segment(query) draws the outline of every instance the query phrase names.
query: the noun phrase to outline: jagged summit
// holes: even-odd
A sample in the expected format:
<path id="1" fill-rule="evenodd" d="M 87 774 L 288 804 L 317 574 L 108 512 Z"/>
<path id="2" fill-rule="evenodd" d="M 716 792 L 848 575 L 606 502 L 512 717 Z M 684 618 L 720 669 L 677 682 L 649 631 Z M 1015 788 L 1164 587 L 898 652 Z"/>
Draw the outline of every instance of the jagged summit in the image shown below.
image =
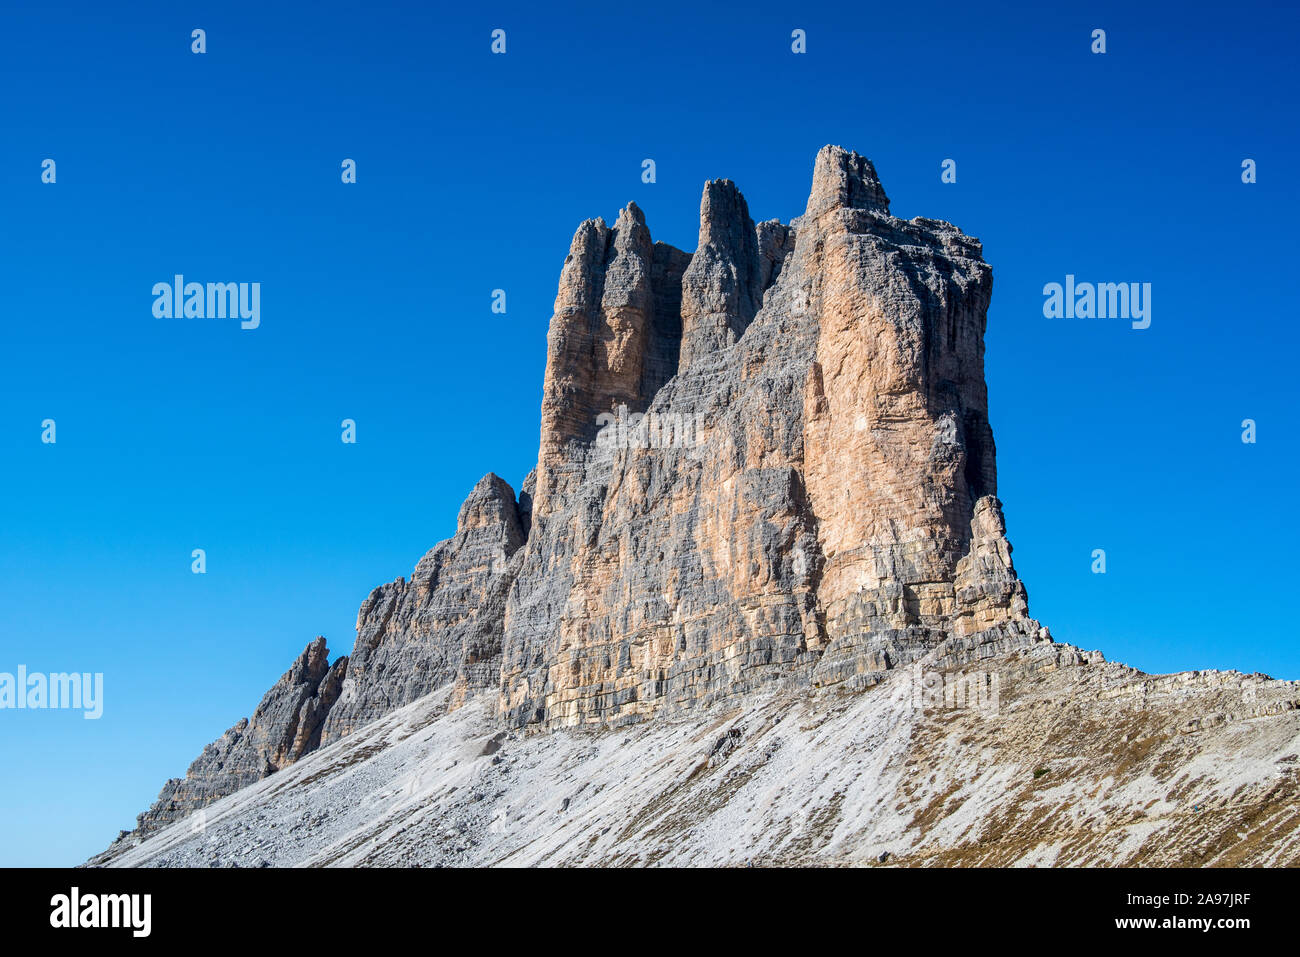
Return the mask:
<path id="1" fill-rule="evenodd" d="M 515 492 L 509 484 L 493 473 L 488 473 L 477 483 L 459 510 L 457 524 L 458 537 L 471 531 L 487 529 L 494 537 L 498 528 L 503 531 L 502 547 L 512 552 L 521 544 L 524 536 L 523 531 L 519 526 L 519 513 Z"/>
<path id="2" fill-rule="evenodd" d="M 816 217 L 838 208 L 877 210 L 888 213 L 889 202 L 871 161 L 854 152 L 828 144 L 819 151 L 814 164 L 813 183 L 804 217 Z"/>
<path id="3" fill-rule="evenodd" d="M 744 197 L 731 180 L 721 179 L 706 183 L 701 201 L 698 246 L 682 278 L 682 341 L 678 371 L 685 374 L 695 357 L 729 347 L 741 337 L 760 308 L 762 293 L 758 237 Z"/>
<path id="4" fill-rule="evenodd" d="M 548 334 L 537 465 L 518 492 L 488 473 L 461 506 L 456 535 L 427 552 L 410 577 L 376 588 L 360 607 L 353 653 L 329 669 L 316 643 L 267 696 L 247 729 L 243 721 L 165 790 L 131 841 L 404 708 L 426 709 L 429 721 L 473 703 L 500 734 L 578 726 L 605 728 L 712 708 L 754 709 L 774 696 L 863 693 L 917 662 L 944 672 L 997 661 L 1008 673 L 1087 666 L 1102 659 L 1057 646 L 1028 611 L 1026 591 L 1014 568 L 1001 507 L 984 372 L 984 333 L 993 277 L 978 241 L 943 221 L 895 218 L 871 161 L 829 145 L 817 153 L 806 211 L 791 223 L 753 222 L 741 191 L 728 179 L 704 184 L 695 253 L 654 241 L 642 210 L 630 202 L 609 227 L 602 218 L 579 224 L 564 262 Z M 872 704 L 883 727 L 901 716 Z"/>

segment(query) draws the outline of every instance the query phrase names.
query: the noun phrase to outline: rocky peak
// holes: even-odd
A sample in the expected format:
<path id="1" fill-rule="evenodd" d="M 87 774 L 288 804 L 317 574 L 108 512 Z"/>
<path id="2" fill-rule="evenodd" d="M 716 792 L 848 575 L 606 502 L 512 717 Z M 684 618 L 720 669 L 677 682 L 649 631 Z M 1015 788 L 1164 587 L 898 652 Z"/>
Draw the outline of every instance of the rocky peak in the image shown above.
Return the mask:
<path id="1" fill-rule="evenodd" d="M 417 564 L 409 581 L 402 578 L 373 590 L 360 607 L 350 668 L 338 701 L 324 725 L 324 744 L 450 682 L 458 689 L 451 704 L 456 707 L 471 693 L 496 684 L 501 648 L 505 594 L 519 564 L 513 560 L 525 540 L 525 528 L 512 486 L 491 472 L 477 483 L 460 508 L 456 535 L 432 548 Z"/>
<path id="2" fill-rule="evenodd" d="M 732 181 L 723 179 L 706 182 L 701 201 L 698 247 L 682 280 L 682 343 L 678 371 L 685 371 L 697 357 L 731 346 L 740 338 L 758 311 L 762 293 L 758 236 L 745 199 Z"/>
<path id="3" fill-rule="evenodd" d="M 701 203 L 700 243 L 682 277 L 682 340 L 677 374 L 653 396 L 646 410 L 662 419 L 698 422 L 690 447 L 660 444 L 582 458 L 563 494 L 548 502 L 549 521 L 531 534 L 508 604 L 500 705 L 508 722 L 553 725 L 615 722 L 742 696 L 771 681 L 864 686 L 959 634 L 972 646 L 1036 640 L 1003 531 L 983 374 L 983 333 L 992 277 L 976 242 L 938 220 L 898 220 L 868 159 L 830 146 L 817 155 L 806 213 L 794 224 L 752 223 L 743 196 L 729 180 L 706 183 Z"/>
<path id="4" fill-rule="evenodd" d="M 510 485 L 493 473 L 487 473 L 475 486 L 459 510 L 457 525 L 457 538 L 466 537 L 472 533 L 485 531 L 498 538 L 510 554 L 522 543 L 524 536 L 514 492 Z"/>
<path id="5" fill-rule="evenodd" d="M 337 699 L 350 659 L 341 656 L 331 667 L 325 638 L 316 637 L 265 695 L 250 718 L 241 719 L 216 741 L 206 746 L 188 769 L 185 777 L 168 780 L 152 807 L 138 817 L 136 840 L 221 798 L 274 773 L 319 747 L 325 717 Z"/>
<path id="6" fill-rule="evenodd" d="M 588 453 L 598 431 L 598 417 L 622 406 L 639 413 L 676 368 L 681 331 L 680 317 L 681 281 L 689 256 L 663 243 L 652 243 L 642 211 L 632 202 L 621 211 L 612 230 L 601 219 L 584 221 L 575 233 L 560 281 L 548 336 L 548 359 L 543 388 L 542 420 L 534 514 L 540 517 L 550 512 L 554 496 L 565 494 L 579 479 Z"/>
<path id="7" fill-rule="evenodd" d="M 376 588 L 361 605 L 353 654 L 330 665 L 324 639 L 313 641 L 256 707 L 165 788 L 136 831 L 92 862 L 203 863 L 266 854 L 280 863 L 616 863 L 866 862 L 1027 864 L 1060 863 L 1143 863 L 1275 863 L 1296 857 L 1294 797 L 1278 786 L 1294 759 L 1300 684 L 1215 671 L 1152 678 L 1052 640 L 1030 616 L 1000 507 L 983 365 L 983 339 L 992 280 L 979 243 L 943 221 L 894 218 L 870 161 L 832 146 L 817 154 L 806 213 L 792 224 L 751 222 L 743 195 L 726 179 L 705 184 L 696 253 L 653 242 L 639 208 L 579 226 L 564 267 L 549 333 L 538 462 L 520 492 L 488 473 L 461 505 L 456 535 L 427 552 L 410 577 Z M 201 841 L 179 825 L 137 849 L 126 846 L 220 797 L 281 771 L 286 785 L 232 797 Z M 615 408 L 656 421 L 629 442 L 595 443 L 597 417 Z M 613 739 L 517 732 L 640 722 Z M 985 798 L 949 815 L 942 805 L 975 790 Z M 1188 778 L 1188 770 L 1231 766 L 1247 771 Z M 575 778 L 598 784 L 562 796 L 554 788 Z"/>
<path id="8" fill-rule="evenodd" d="M 815 219 L 828 212 L 840 209 L 856 209 L 877 210 L 886 214 L 889 210 L 889 201 L 870 160 L 838 146 L 827 145 L 819 151 L 815 160 L 812 187 L 804 215 L 804 219 Z"/>
<path id="9" fill-rule="evenodd" d="M 776 283 L 787 256 L 793 248 L 795 239 L 795 231 L 793 227 L 781 223 L 777 220 L 767 220 L 756 225 L 759 266 L 759 288 L 765 292 Z"/>

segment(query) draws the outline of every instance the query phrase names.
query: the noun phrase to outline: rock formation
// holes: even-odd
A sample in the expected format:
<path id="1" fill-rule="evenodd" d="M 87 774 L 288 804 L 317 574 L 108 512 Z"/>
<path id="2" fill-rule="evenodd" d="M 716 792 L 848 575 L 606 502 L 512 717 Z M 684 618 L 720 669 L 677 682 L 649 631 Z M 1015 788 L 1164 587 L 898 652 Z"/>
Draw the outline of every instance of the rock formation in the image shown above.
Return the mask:
<path id="1" fill-rule="evenodd" d="M 376 588 L 359 609 L 355 648 L 311 708 L 312 733 L 303 738 L 298 711 L 264 707 L 256 744 L 240 725 L 204 752 L 184 781 L 171 783 L 140 823 L 142 833 L 284 766 L 309 749 L 338 739 L 446 684 L 450 708 L 490 688 L 506 726 L 612 724 L 735 698 L 767 684 L 865 687 L 944 642 L 958 641 L 966 651 L 1036 637 L 1004 537 L 983 373 L 983 334 L 992 281 L 978 242 L 944 222 L 895 218 L 871 162 L 855 153 L 828 146 L 818 153 L 806 211 L 790 224 L 752 222 L 744 196 L 730 180 L 705 184 L 695 254 L 653 241 L 641 209 L 629 203 L 610 228 L 599 218 L 579 225 L 564 264 L 549 333 L 537 467 L 519 495 L 493 474 L 481 480 L 462 507 L 456 537 L 431 549 L 410 577 Z"/>
<path id="2" fill-rule="evenodd" d="M 497 476 L 490 474 L 481 479 L 460 509 L 456 536 L 432 548 L 415 567 L 409 582 L 402 579 L 375 589 L 361 605 L 356 624 L 357 637 L 338 698 L 325 721 L 321 743 L 326 744 L 444 684 L 454 683 L 458 703 L 471 693 L 495 685 L 498 680 L 506 593 L 518 564 L 513 560 L 526 535 L 526 515 L 522 519 L 513 489 Z"/>
<path id="3" fill-rule="evenodd" d="M 181 820 L 135 847 L 125 841 L 90 863 L 111 866 L 734 866 L 753 865 L 948 866 L 1297 866 L 1300 858 L 1300 684 L 1222 671 L 1152 677 L 1066 645 L 1043 641 L 945 671 L 943 648 L 859 693 L 835 686 L 797 692 L 760 691 L 723 707 L 685 712 L 617 729 L 503 730 L 490 694 L 447 713 L 448 685 L 206 809 L 202 834 Z M 993 700 L 971 700 L 982 687 L 997 692 Z"/>
<path id="4" fill-rule="evenodd" d="M 328 661 L 328 649 L 324 637 L 316 638 L 264 696 L 250 718 L 243 718 L 203 751 L 190 766 L 184 779 L 168 780 L 154 805 L 138 817 L 138 831 L 141 836 L 184 817 L 220 798 L 282 769 L 320 746 L 325 718 L 338 699 L 348 667 L 348 657 L 341 657 L 331 666 Z"/>
<path id="5" fill-rule="evenodd" d="M 743 197 L 728 180 L 707 183 L 701 205 L 700 244 L 681 277 L 681 341 L 676 375 L 652 394 L 630 388 L 647 355 L 671 349 L 646 322 L 616 322 L 617 309 L 577 311 L 571 304 L 611 300 L 609 278 L 627 257 L 639 262 L 649 247 L 639 212 L 630 206 L 606 243 L 606 272 L 586 267 L 599 223 L 580 226 L 569 255 L 552 323 L 533 525 L 507 605 L 500 706 L 508 723 L 546 726 L 614 722 L 735 697 L 770 681 L 866 685 L 955 635 L 970 645 L 1036 636 L 1003 532 L 983 370 L 983 333 L 992 280 L 978 242 L 943 222 L 895 219 L 869 160 L 829 146 L 818 154 L 807 210 L 789 226 L 752 223 Z M 603 449 L 591 437 L 595 415 L 623 405 L 654 420 L 685 416 L 705 426 L 690 444 L 634 441 Z M 587 347 L 574 355 L 575 331 L 628 343 L 618 352 Z M 565 369 L 586 368 L 585 389 L 576 392 Z M 618 274 L 644 276 L 648 271 L 626 264 Z M 636 242 L 620 239 L 623 228 L 635 228 Z"/>
<path id="6" fill-rule="evenodd" d="M 1015 573 L 1000 504 L 982 358 L 992 276 L 977 240 L 938 220 L 896 218 L 870 160 L 830 145 L 817 154 L 807 208 L 792 223 L 754 222 L 735 183 L 716 179 L 703 187 L 698 248 L 692 255 L 652 239 L 641 209 L 629 203 L 611 227 L 598 218 L 579 225 L 564 264 L 549 330 L 538 459 L 519 495 L 493 474 L 480 481 L 461 508 L 456 535 L 427 552 L 410 577 L 376 588 L 360 607 L 353 655 L 328 668 L 323 638 L 312 644 L 253 714 L 204 751 L 183 780 L 172 780 L 123 846 L 283 768 L 320 746 L 337 744 L 399 709 L 420 708 L 431 721 L 474 703 L 501 735 L 573 727 L 607 729 L 648 719 L 692 720 L 703 707 L 753 709 L 762 697 L 859 694 L 920 661 L 940 673 L 995 662 L 1010 680 L 1102 660 L 1056 645 L 1028 612 L 1025 588 Z M 1271 707 L 1286 710 L 1295 690 L 1278 682 Z M 904 719 L 885 710 L 873 719 L 883 728 Z M 1007 662 L 1029 654 L 1025 669 Z"/>

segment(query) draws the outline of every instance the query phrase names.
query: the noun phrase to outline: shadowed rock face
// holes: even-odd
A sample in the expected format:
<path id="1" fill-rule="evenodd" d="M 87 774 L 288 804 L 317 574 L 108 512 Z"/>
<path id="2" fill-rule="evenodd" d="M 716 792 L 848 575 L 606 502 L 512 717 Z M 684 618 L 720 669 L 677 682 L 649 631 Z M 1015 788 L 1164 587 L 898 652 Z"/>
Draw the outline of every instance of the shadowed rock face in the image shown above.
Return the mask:
<path id="1" fill-rule="evenodd" d="M 263 699 L 251 719 L 244 719 L 207 747 L 182 778 L 169 781 L 150 810 L 139 816 L 137 838 L 269 775 L 311 751 L 442 686 L 452 683 L 451 707 L 459 706 L 470 693 L 497 685 L 506 592 L 518 563 L 511 563 L 526 535 L 527 511 L 522 514 L 510 486 L 492 473 L 480 480 L 460 509 L 456 536 L 432 548 L 417 565 L 409 581 L 402 579 L 375 589 L 360 608 L 353 654 L 328 666 L 325 640 L 318 637 Z"/>
<path id="2" fill-rule="evenodd" d="M 164 786 L 155 804 L 138 818 L 138 830 L 143 835 L 179 819 L 225 795 L 272 774 L 320 746 L 324 719 L 337 699 L 348 667 L 348 657 L 340 657 L 331 668 L 325 638 L 318 636 L 263 698 L 250 718 L 244 718 L 204 750 L 190 766 L 184 779 L 171 779 Z"/>
<path id="3" fill-rule="evenodd" d="M 866 688 L 895 668 L 940 648 L 948 665 L 1031 644 L 1040 637 L 1011 562 L 1000 505 L 983 367 L 983 338 L 992 280 L 978 241 L 935 219 L 896 219 L 870 160 L 830 145 L 817 154 L 806 212 L 790 224 L 752 221 L 742 193 L 727 179 L 704 185 L 697 252 L 690 254 L 653 241 L 641 210 L 629 203 L 611 228 L 598 218 L 579 225 L 564 265 L 549 331 L 538 460 L 519 495 L 493 474 L 479 482 L 461 510 L 456 536 L 426 553 L 410 578 L 376 588 L 361 606 L 352 658 L 330 670 L 314 657 L 308 691 L 293 707 L 267 709 L 256 735 L 241 723 L 203 753 L 184 782 L 171 782 L 140 824 L 144 833 L 448 684 L 449 709 L 488 689 L 503 725 L 548 727 L 623 722 L 745 696 L 762 686 Z"/>

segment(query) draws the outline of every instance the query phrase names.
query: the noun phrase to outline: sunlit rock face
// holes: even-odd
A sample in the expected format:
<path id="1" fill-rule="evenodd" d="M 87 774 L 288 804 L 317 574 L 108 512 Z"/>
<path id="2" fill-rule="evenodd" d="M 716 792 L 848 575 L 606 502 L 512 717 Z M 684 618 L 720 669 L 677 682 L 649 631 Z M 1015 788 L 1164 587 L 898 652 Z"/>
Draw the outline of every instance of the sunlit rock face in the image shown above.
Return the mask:
<path id="1" fill-rule="evenodd" d="M 670 323 L 672 341 L 659 339 L 649 304 L 678 296 L 656 289 L 643 217 L 629 206 L 612 231 L 585 222 L 574 238 L 551 327 L 534 523 L 507 603 L 500 706 L 508 724 L 564 725 L 615 722 L 734 697 L 768 682 L 870 685 L 887 670 L 957 636 L 970 648 L 1036 636 L 1004 533 L 983 370 L 983 338 L 992 280 L 978 242 L 940 221 L 896 219 L 870 161 L 829 146 L 817 155 L 806 213 L 788 225 L 752 222 L 743 196 L 730 180 L 708 182 L 702 196 L 699 244 L 680 278 L 680 323 Z M 655 441 L 653 432 L 604 448 L 594 435 L 596 415 L 622 405 L 645 412 L 648 423 L 698 423 L 682 443 Z M 677 346 L 677 375 L 647 394 L 646 359 Z"/>

